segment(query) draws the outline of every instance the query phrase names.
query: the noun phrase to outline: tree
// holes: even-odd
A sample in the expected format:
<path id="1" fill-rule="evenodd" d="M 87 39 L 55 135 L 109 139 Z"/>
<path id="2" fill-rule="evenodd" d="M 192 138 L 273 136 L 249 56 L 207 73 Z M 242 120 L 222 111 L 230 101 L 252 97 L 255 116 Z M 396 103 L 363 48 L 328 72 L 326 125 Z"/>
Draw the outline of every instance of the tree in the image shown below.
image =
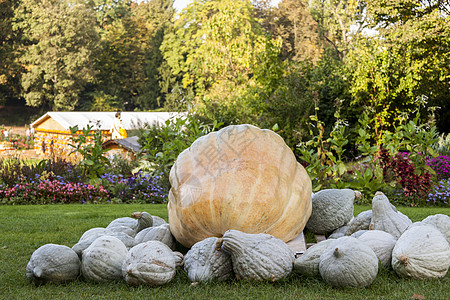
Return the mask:
<path id="1" fill-rule="evenodd" d="M 136 104 L 139 108 L 144 110 L 160 108 L 164 105 L 165 99 L 160 86 L 161 77 L 160 72 L 163 62 L 163 55 L 160 49 L 165 34 L 170 26 L 172 26 L 171 22 L 175 12 L 173 8 L 173 0 L 153 0 L 144 6 L 141 2 L 140 11 L 136 11 L 136 23 L 145 25 L 149 32 L 149 38 L 143 66 L 143 70 L 145 75 L 145 79 L 138 89 L 139 94 L 136 98 Z"/>
<path id="2" fill-rule="evenodd" d="M 437 110 L 438 122 L 438 128 L 443 131 L 449 128 L 449 110 L 448 91 L 450 87 L 450 26 L 449 7 L 445 5 L 446 1 L 388 0 L 375 0 L 367 2 L 367 19 L 369 26 L 378 30 L 378 36 L 368 39 L 350 51 L 346 64 L 348 68 L 348 76 L 352 82 L 353 103 L 355 107 L 364 108 L 369 112 L 371 124 L 376 131 L 375 138 L 380 140 L 384 132 L 403 122 L 415 112 L 420 111 L 423 120 L 434 114 L 433 107 L 441 107 Z"/>
<path id="3" fill-rule="evenodd" d="M 450 125 L 450 102 L 447 97 L 450 86 L 450 4 L 448 0 L 373 0 L 368 3 L 368 17 L 373 25 L 378 25 L 380 35 L 383 39 L 383 45 L 387 51 L 398 51 L 403 56 L 410 57 L 413 62 L 408 71 L 408 76 L 414 78 L 416 87 L 413 97 L 427 100 L 427 107 L 437 107 L 437 125 L 440 131 L 449 131 Z"/>
<path id="4" fill-rule="evenodd" d="M 324 43 L 331 47 L 341 60 L 344 58 L 350 47 L 354 38 L 360 34 L 366 25 L 365 5 L 365 1 L 359 0 L 311 0 L 309 3 L 311 14 L 318 24 L 320 36 Z"/>
<path id="5" fill-rule="evenodd" d="M 23 32 L 24 37 L 32 43 L 23 47 L 20 61 L 25 67 L 27 71 L 22 78 L 23 96 L 29 106 L 46 106 L 56 110 L 73 110 L 78 101 L 79 95 L 86 83 L 92 80 L 95 73 L 93 61 L 93 55 L 97 46 L 98 36 L 96 29 L 95 15 L 93 9 L 85 4 L 85 1 L 77 0 L 70 1 L 66 0 L 23 0 L 16 11 L 16 19 L 17 25 Z"/>
<path id="6" fill-rule="evenodd" d="M 88 1 L 92 1 L 96 12 L 97 17 L 97 21 L 101 28 L 103 28 L 107 25 L 112 24 L 113 22 L 126 16 L 129 14 L 130 7 L 132 0 L 86 0 Z"/>
<path id="7" fill-rule="evenodd" d="M 8 100 L 17 100 L 20 90 L 20 79 L 23 69 L 16 59 L 18 54 L 17 50 L 21 37 L 21 33 L 13 28 L 14 9 L 17 7 L 19 1 L 15 0 L 0 0 L 0 105 L 5 103 Z"/>
<path id="8" fill-rule="evenodd" d="M 271 39 L 254 15 L 254 10 L 250 1 L 230 0 L 226 1 L 210 0 L 195 1 L 184 10 L 176 21 L 174 32 L 166 35 L 162 45 L 165 61 L 170 68 L 172 76 L 178 78 L 184 90 L 193 89 L 194 105 L 205 113 L 213 113 L 217 117 L 224 117 L 228 120 L 218 120 L 226 123 L 235 122 L 244 122 L 252 119 L 255 113 L 252 107 L 245 101 L 244 96 L 249 87 L 256 84 L 255 70 L 267 61 L 267 53 L 279 50 L 280 43 Z"/>
<path id="9" fill-rule="evenodd" d="M 279 3 L 277 8 L 264 8 L 274 12 L 267 14 L 266 18 L 270 18 L 269 29 L 273 35 L 282 37 L 282 58 L 297 61 L 301 61 L 305 59 L 311 59 L 316 62 L 323 52 L 322 48 L 323 46 L 320 40 L 318 24 L 311 15 L 307 2 L 295 0 L 284 0 Z"/>
<path id="10" fill-rule="evenodd" d="M 99 72 L 97 76 L 97 89 L 115 99 L 119 99 L 119 109 L 153 109 L 162 105 L 159 85 L 158 69 L 162 61 L 159 48 L 166 24 L 173 16 L 172 0 L 153 0 L 130 4 L 129 11 L 123 16 L 105 24 L 101 32 L 101 41 L 102 51 L 99 57 L 97 65 Z"/>

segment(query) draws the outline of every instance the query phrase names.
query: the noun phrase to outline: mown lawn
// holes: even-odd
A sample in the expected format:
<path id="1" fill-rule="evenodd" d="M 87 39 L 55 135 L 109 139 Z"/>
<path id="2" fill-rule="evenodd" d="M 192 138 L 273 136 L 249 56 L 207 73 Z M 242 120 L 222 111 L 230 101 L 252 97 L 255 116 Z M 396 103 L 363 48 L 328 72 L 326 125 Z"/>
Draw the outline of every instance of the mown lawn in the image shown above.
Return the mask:
<path id="1" fill-rule="evenodd" d="M 117 217 L 129 216 L 133 211 L 145 211 L 167 219 L 166 205 L 132 205 L 106 204 L 104 205 L 64 205 L 20 206 L 0 206 L 0 299 L 342 299 L 413 299 L 423 295 L 427 299 L 450 299 L 450 274 L 441 280 L 423 281 L 400 278 L 391 270 L 381 269 L 373 284 L 367 288 L 344 290 L 331 288 L 319 278 L 306 278 L 294 273 L 284 280 L 275 283 L 243 282 L 232 280 L 226 282 L 192 286 L 184 272 L 180 270 L 173 282 L 157 288 L 143 287 L 134 288 L 128 286 L 123 282 L 104 284 L 99 284 L 85 281 L 81 278 L 77 281 L 61 285 L 48 284 L 37 288 L 28 282 L 25 275 L 25 268 L 32 253 L 39 247 L 48 243 L 63 244 L 71 247 L 76 243 L 84 231 L 94 227 L 104 227 Z M 450 215 L 450 208 L 422 208 L 398 207 L 414 221 L 419 221 L 429 215 L 439 213 Z M 368 206 L 355 206 L 355 214 L 371 208 Z"/>

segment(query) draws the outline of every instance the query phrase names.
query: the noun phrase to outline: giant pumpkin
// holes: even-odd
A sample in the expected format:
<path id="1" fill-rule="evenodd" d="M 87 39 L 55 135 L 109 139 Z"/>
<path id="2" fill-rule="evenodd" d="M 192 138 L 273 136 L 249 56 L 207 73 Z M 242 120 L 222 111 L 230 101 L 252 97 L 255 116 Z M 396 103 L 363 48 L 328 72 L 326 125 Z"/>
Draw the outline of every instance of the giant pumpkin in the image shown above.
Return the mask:
<path id="1" fill-rule="evenodd" d="M 286 242 L 301 234 L 311 213 L 311 196 L 312 184 L 305 169 L 297 162 L 293 153 L 280 136 L 271 130 L 263 130 L 251 125 L 232 125 L 197 139 L 191 146 L 179 155 L 170 172 L 171 189 L 169 193 L 168 209 L 170 229 L 175 238 L 187 248 L 208 237 L 220 237 L 228 230 L 233 229 L 249 233 L 268 233 Z"/>

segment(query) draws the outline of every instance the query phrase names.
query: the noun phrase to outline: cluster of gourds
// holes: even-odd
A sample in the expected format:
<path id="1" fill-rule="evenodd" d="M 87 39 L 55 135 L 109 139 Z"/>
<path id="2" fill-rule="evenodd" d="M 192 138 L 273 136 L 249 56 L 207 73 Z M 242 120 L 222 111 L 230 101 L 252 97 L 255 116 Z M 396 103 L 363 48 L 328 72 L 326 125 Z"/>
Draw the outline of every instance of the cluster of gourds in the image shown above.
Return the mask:
<path id="1" fill-rule="evenodd" d="M 85 279 L 97 282 L 114 281 L 124 279 L 129 285 L 137 285 L 141 283 L 152 285 L 161 285 L 173 279 L 176 273 L 176 268 L 182 265 L 183 257 L 181 253 L 172 251 L 175 247 L 175 241 L 165 220 L 157 216 L 153 216 L 146 212 L 137 212 L 128 217 L 124 217 L 113 220 L 106 228 L 93 228 L 86 231 L 72 248 L 63 245 L 47 244 L 37 249 L 32 255 L 26 269 L 26 275 L 29 280 L 37 285 L 49 282 L 62 282 L 74 280 L 81 274 Z"/>
<path id="2" fill-rule="evenodd" d="M 397 210 L 382 192 L 377 192 L 372 201 L 372 210 L 365 211 L 353 218 L 353 202 L 351 190 L 324 190 L 312 195 L 313 215 L 318 214 L 317 218 L 311 218 L 306 227 L 317 234 L 331 233 L 328 239 L 318 243 L 307 249 L 305 253 L 295 260 L 294 269 L 301 274 L 308 276 L 316 276 L 320 274 L 324 281 L 336 287 L 362 287 L 370 285 L 377 275 L 379 266 L 390 267 L 400 276 L 422 279 L 431 279 L 445 276 L 450 266 L 450 217 L 442 214 L 432 215 L 420 222 L 413 223 L 408 217 Z M 316 211 L 318 207 L 322 208 Z"/>
<path id="3" fill-rule="evenodd" d="M 276 281 L 289 275 L 294 269 L 305 275 L 321 275 L 326 282 L 338 287 L 360 287 L 369 285 L 377 275 L 379 262 L 385 265 L 391 264 L 398 274 L 420 278 L 444 277 L 450 265 L 449 217 L 440 215 L 430 217 L 419 224 L 414 224 L 404 215 L 397 211 L 383 194 L 377 194 L 373 200 L 372 211 L 362 213 L 353 219 L 354 190 L 324 190 L 312 195 L 312 183 L 305 170 L 296 160 L 291 150 L 276 133 L 249 125 L 229 126 L 200 138 L 179 155 L 170 172 L 171 189 L 169 193 L 168 213 L 170 225 L 146 213 L 135 213 L 133 218 L 119 218 L 105 228 L 95 228 L 86 232 L 75 246 L 45 245 L 34 252 L 27 267 L 27 277 L 37 284 L 48 281 L 56 282 L 75 279 L 80 272 L 88 280 L 103 281 L 124 279 L 130 285 L 161 285 L 173 279 L 177 268 L 182 266 L 193 283 L 223 280 L 234 276 L 239 279 Z M 313 233 L 324 234 L 333 233 L 328 240 L 318 243 L 297 258 L 286 243 L 300 234 L 306 226 Z M 173 252 L 175 241 L 190 249 L 184 256 L 178 252 Z"/>

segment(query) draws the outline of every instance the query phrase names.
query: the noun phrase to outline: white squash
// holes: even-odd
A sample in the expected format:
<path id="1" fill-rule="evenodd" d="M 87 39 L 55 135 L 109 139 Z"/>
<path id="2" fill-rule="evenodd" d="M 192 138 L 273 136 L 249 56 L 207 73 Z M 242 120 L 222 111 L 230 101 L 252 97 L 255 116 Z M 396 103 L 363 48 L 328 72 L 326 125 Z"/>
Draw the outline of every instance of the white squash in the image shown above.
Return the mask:
<path id="1" fill-rule="evenodd" d="M 354 208 L 353 204 L 355 197 L 355 192 L 350 189 L 325 189 L 327 190 L 322 190 L 314 194 L 312 198 L 312 213 L 306 225 L 307 228 L 314 233 L 319 234 L 324 234 L 329 233 L 346 224 L 353 218 Z"/>
<path id="2" fill-rule="evenodd" d="M 292 270 L 295 257 L 291 249 L 281 240 L 268 234 L 249 234 L 236 230 L 229 230 L 225 232 L 222 241 L 222 248 L 231 255 L 233 268 L 235 274 L 238 279 L 262 281 L 265 280 L 276 281 L 289 275 Z"/>
<path id="3" fill-rule="evenodd" d="M 347 231 L 345 235 L 349 236 L 356 232 L 360 230 L 369 230 L 370 225 L 372 218 L 373 215 L 372 210 L 367 210 L 369 211 L 364 211 L 358 214 L 348 225 L 349 226 Z"/>
<path id="4" fill-rule="evenodd" d="M 88 248 L 83 251 L 82 256 L 81 270 L 82 274 L 86 279 L 98 282 L 113 281 L 122 279 L 122 265 L 126 255 L 127 255 L 128 251 L 125 245 L 118 238 L 111 236 L 101 236 L 94 241 Z"/>
<path id="5" fill-rule="evenodd" d="M 443 233 L 449 243 L 450 243 L 450 216 L 442 214 L 434 214 L 436 215 L 431 215 L 422 220 L 421 223 L 435 226 L 442 233 Z"/>
<path id="6" fill-rule="evenodd" d="M 372 249 L 361 241 L 352 237 L 345 236 L 333 241 L 320 257 L 319 268 L 320 274 L 324 281 L 335 287 L 343 288 L 354 287 L 365 287 L 371 284 L 374 280 L 378 272 L 378 258 Z"/>
<path id="7" fill-rule="evenodd" d="M 294 266 L 294 270 L 303 275 L 308 276 L 315 276 L 319 275 L 319 267 L 320 257 L 323 253 L 333 241 L 333 239 L 328 239 L 313 245 L 309 248 L 301 255 L 295 259 Z"/>
<path id="8" fill-rule="evenodd" d="M 154 227 L 150 227 L 146 228 L 138 233 L 135 238 L 136 244 L 138 244 L 153 240 L 157 240 L 167 245 L 170 249 L 175 249 L 176 243 L 175 239 L 171 233 L 169 224 L 164 224 Z"/>
<path id="9" fill-rule="evenodd" d="M 342 226 L 333 231 L 328 237 L 328 239 L 336 239 L 341 237 L 345 235 L 348 230 L 349 226 L 347 225 L 343 225 L 345 226 Z"/>
<path id="10" fill-rule="evenodd" d="M 400 237 L 393 248 L 392 257 L 392 266 L 396 273 L 402 276 L 420 279 L 428 279 L 444 277 L 450 266 L 450 247 L 444 235 L 435 227 L 431 225 L 423 225 L 421 226 L 413 226 L 404 232 Z"/>
<path id="11" fill-rule="evenodd" d="M 222 250 L 220 246 L 221 240 L 215 237 L 210 237 L 196 243 L 186 254 L 184 260 L 184 269 L 192 283 L 214 281 L 221 281 L 230 278 L 233 274 L 233 269 L 230 255 Z"/>
<path id="12" fill-rule="evenodd" d="M 363 242 L 367 245 L 374 251 L 377 256 L 379 260 L 381 265 L 385 267 L 389 267 L 391 263 L 392 253 L 393 248 L 397 240 L 390 234 L 386 232 L 378 230 L 369 230 L 364 233 L 357 238 Z"/>
<path id="13" fill-rule="evenodd" d="M 393 207 L 386 196 L 381 192 L 377 192 L 374 197 L 372 201 L 372 207 L 373 215 L 370 227 L 371 230 L 379 230 L 384 231 L 390 233 L 397 240 L 403 232 L 413 223 L 406 215 L 396 211 L 395 207 Z"/>
<path id="14" fill-rule="evenodd" d="M 82 253 L 82 252 L 92 244 L 98 237 L 108 235 L 113 235 L 112 231 L 106 228 L 105 228 L 95 227 L 97 228 L 92 228 L 83 233 L 79 240 L 72 248 L 78 255 L 81 259 Z"/>
<path id="15" fill-rule="evenodd" d="M 47 282 L 58 283 L 75 280 L 78 276 L 80 272 L 80 262 L 78 256 L 75 251 L 68 247 L 63 245 L 47 244 L 38 248 L 31 256 L 26 268 L 26 276 L 28 280 L 36 285 L 47 283 Z"/>
<path id="16" fill-rule="evenodd" d="M 152 286 L 159 286 L 169 282 L 175 277 L 178 258 L 167 245 L 164 244 L 159 241 L 150 241 L 136 245 L 130 250 L 123 261 L 122 268 L 122 275 L 128 285 L 137 286 L 141 284 Z"/>

